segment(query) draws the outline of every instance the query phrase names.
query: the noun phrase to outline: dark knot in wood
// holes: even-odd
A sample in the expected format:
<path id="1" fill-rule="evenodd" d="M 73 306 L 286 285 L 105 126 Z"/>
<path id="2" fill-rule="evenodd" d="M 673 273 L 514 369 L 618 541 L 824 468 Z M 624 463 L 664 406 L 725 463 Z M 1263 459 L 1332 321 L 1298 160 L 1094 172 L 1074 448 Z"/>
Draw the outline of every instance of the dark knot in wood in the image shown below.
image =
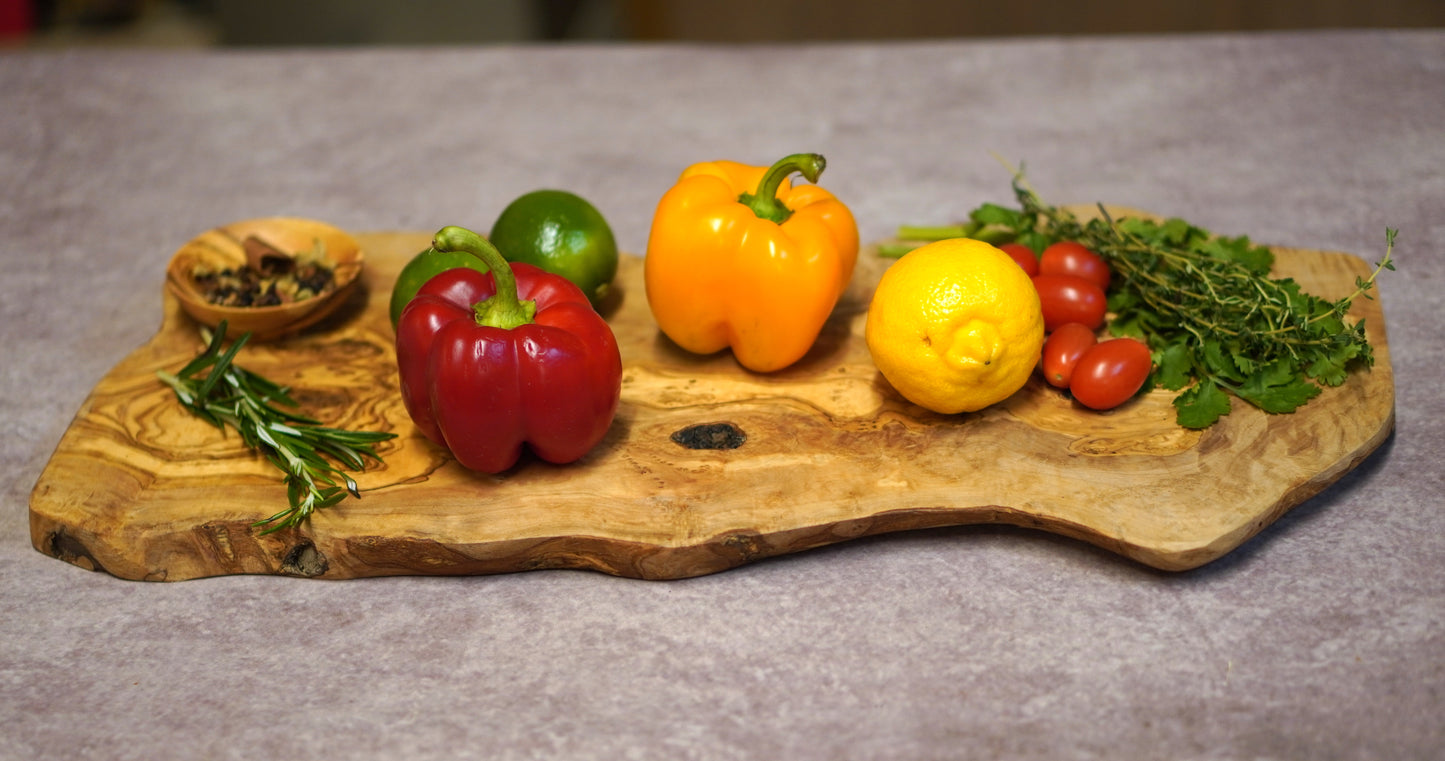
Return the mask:
<path id="1" fill-rule="evenodd" d="M 313 577 L 321 575 L 327 571 L 329 564 L 325 556 L 310 541 L 303 541 L 290 549 L 283 558 L 280 570 L 284 574 L 308 577 Z"/>
<path id="2" fill-rule="evenodd" d="M 103 567 L 95 558 L 86 546 L 76 538 L 70 535 L 63 529 L 58 529 L 49 535 L 45 544 L 45 548 L 50 555 L 61 560 L 92 571 L 106 571 Z"/>
<path id="3" fill-rule="evenodd" d="M 686 448 L 697 450 L 708 449 L 712 450 L 735 449 L 743 445 L 747 439 L 745 433 L 731 423 L 719 422 L 695 425 L 681 429 L 671 434 L 672 441 Z"/>

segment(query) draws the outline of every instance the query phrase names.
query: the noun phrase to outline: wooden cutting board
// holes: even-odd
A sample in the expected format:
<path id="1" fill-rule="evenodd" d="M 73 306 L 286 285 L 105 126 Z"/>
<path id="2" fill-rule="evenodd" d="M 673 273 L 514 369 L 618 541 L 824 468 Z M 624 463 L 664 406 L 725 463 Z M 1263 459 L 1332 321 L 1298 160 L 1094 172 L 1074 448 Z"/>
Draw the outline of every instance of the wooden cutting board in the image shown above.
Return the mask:
<path id="1" fill-rule="evenodd" d="M 226 574 L 284 574 L 335 579 L 404 574 L 485 574 L 549 568 L 578 568 L 637 578 L 670 579 L 713 573 L 755 560 L 883 532 L 974 523 L 1009 523 L 1078 538 L 1156 568 L 1183 571 L 1219 558 L 1357 465 L 1386 439 L 1394 423 L 1394 384 L 1380 301 L 1358 299 L 1353 314 L 1365 318 L 1378 361 L 1292 415 L 1269 416 L 1239 402 L 1225 421 L 1202 433 L 1175 426 L 1170 393 L 1156 391 L 1107 414 L 1085 410 L 1036 378 L 1010 400 L 977 413 L 944 417 L 902 401 L 873 367 L 862 334 L 870 291 L 890 261 L 865 248 L 852 285 L 811 353 L 796 366 L 766 377 L 745 372 L 727 355 L 689 356 L 660 335 L 645 302 L 640 257 L 622 257 L 619 296 L 605 311 L 622 347 L 624 375 L 619 411 L 608 437 L 581 462 L 559 467 L 529 458 L 499 477 L 468 472 L 416 432 L 400 401 L 387 308 L 391 284 L 403 264 L 430 242 L 426 233 L 377 233 L 358 236 L 368 256 L 362 289 L 332 317 L 297 337 L 245 348 L 237 363 L 292 387 L 304 410 L 331 426 L 399 433 L 378 449 L 385 462 L 355 476 L 364 494 L 318 513 L 302 528 L 261 536 L 250 524 L 283 508 L 286 492 L 272 466 L 184 410 L 154 372 L 179 369 L 202 348 L 195 325 L 168 296 L 159 334 L 112 369 L 83 404 L 35 486 L 30 503 L 31 540 L 39 552 L 128 579 L 179 580 Z M 1276 272 L 1296 278 L 1307 291 L 1329 298 L 1345 296 L 1370 266 L 1351 255 L 1279 247 Z M 737 449 L 690 449 L 674 441 L 672 434 L 698 424 L 726 423 L 746 438 Z"/>

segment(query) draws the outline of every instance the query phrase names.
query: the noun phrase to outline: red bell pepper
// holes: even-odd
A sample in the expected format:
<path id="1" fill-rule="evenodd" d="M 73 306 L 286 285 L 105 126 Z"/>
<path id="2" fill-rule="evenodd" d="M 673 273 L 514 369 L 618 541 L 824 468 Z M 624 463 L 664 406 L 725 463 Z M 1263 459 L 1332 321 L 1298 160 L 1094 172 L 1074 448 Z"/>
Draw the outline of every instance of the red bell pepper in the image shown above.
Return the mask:
<path id="1" fill-rule="evenodd" d="M 470 469 L 495 474 L 509 469 L 519 460 L 524 444 L 543 460 L 560 464 L 574 462 L 589 452 L 606 435 L 619 404 L 622 371 L 619 349 L 611 329 L 590 304 L 585 294 L 568 280 L 526 263 L 507 263 L 497 249 L 474 232 L 453 226 L 438 231 L 432 244 L 437 251 L 467 251 L 487 261 L 490 273 L 462 267 L 441 272 L 426 282 L 402 311 L 397 328 L 396 347 L 403 401 L 409 414 L 427 438 L 449 449 L 459 463 Z"/>

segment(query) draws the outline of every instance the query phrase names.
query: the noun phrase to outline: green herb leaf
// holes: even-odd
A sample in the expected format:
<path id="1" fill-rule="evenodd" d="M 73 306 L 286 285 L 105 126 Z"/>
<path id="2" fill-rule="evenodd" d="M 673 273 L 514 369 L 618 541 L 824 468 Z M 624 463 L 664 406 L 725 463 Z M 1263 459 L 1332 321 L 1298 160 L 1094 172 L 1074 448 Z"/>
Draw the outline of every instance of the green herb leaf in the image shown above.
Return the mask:
<path id="1" fill-rule="evenodd" d="M 1320 393 L 1321 388 L 1299 376 L 1297 368 L 1288 360 L 1279 360 L 1262 368 L 1247 378 L 1244 383 L 1234 389 L 1236 395 L 1267 412 L 1276 414 L 1292 412 Z"/>
<path id="2" fill-rule="evenodd" d="M 1211 380 L 1205 379 L 1186 390 L 1176 397 L 1173 403 L 1176 408 L 1176 422 L 1184 428 L 1203 429 L 1213 425 L 1218 419 L 1231 411 L 1231 404 L 1228 396 Z"/>
<path id="3" fill-rule="evenodd" d="M 1219 340 L 1212 338 L 1206 338 L 1200 342 L 1200 348 L 1205 365 L 1213 376 L 1236 382 L 1242 382 L 1244 378 L 1235 362 L 1233 355 L 1227 352 Z"/>
<path id="4" fill-rule="evenodd" d="M 1191 353 L 1184 344 L 1173 344 L 1160 352 L 1154 375 L 1158 386 L 1170 390 L 1180 390 L 1189 384 L 1194 374 L 1194 370 Z"/>
<path id="5" fill-rule="evenodd" d="M 1037 254 L 1039 254 L 1053 242 L 1043 233 L 1031 230 L 1027 230 L 1018 234 L 1015 239 L 1016 242 L 1029 248 Z"/>
<path id="6" fill-rule="evenodd" d="M 1306 374 L 1310 377 L 1327 386 L 1339 386 L 1346 380 L 1348 367 L 1360 354 L 1360 347 L 1353 343 L 1344 343 L 1318 357 L 1306 369 Z"/>
<path id="7" fill-rule="evenodd" d="M 1024 215 L 1022 211 L 1008 208 L 997 204 L 985 203 L 971 212 L 969 216 L 970 220 L 980 225 L 1000 225 L 1013 228 L 1022 227 L 1024 220 Z"/>

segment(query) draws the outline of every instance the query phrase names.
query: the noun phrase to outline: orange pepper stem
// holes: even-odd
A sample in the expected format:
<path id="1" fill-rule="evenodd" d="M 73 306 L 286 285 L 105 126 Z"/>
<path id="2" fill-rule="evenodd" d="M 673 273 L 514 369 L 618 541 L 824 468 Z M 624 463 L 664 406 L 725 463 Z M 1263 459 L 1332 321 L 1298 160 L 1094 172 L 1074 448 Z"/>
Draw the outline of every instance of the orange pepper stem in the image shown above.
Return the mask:
<path id="1" fill-rule="evenodd" d="M 515 275 L 510 266 L 495 246 L 473 231 L 457 226 L 448 226 L 437 232 L 433 240 L 433 248 L 441 252 L 466 252 L 478 257 L 486 263 L 494 279 L 496 291 L 492 297 L 472 305 L 477 325 L 509 329 L 531 323 L 535 320 L 536 306 L 535 300 L 519 300 Z"/>
<path id="2" fill-rule="evenodd" d="M 755 192 L 740 194 L 738 202 L 747 206 L 760 218 L 781 224 L 791 216 L 792 211 L 776 197 L 782 181 L 794 173 L 799 173 L 810 182 L 816 183 L 826 165 L 826 160 L 822 155 L 814 153 L 801 153 L 787 156 L 774 163 L 763 175 Z"/>

